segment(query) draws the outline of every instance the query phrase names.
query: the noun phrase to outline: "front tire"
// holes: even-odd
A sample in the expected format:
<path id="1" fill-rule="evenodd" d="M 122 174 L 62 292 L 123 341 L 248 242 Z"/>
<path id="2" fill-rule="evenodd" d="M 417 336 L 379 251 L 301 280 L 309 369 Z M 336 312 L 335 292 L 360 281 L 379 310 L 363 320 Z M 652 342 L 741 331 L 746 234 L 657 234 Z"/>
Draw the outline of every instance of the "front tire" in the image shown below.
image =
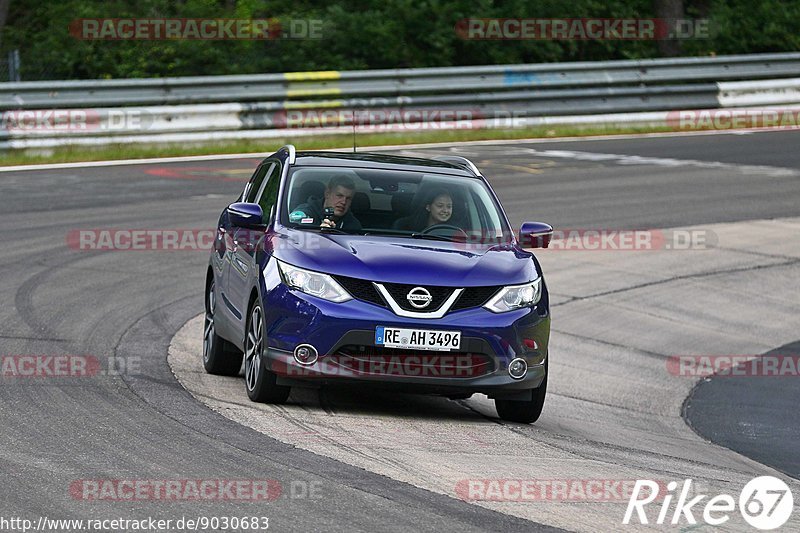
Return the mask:
<path id="1" fill-rule="evenodd" d="M 538 420 L 542 412 L 545 400 L 547 387 L 548 372 L 546 371 L 544 379 L 541 385 L 532 391 L 532 400 L 520 401 L 499 399 L 495 399 L 495 404 L 498 415 L 503 420 L 522 423 L 533 423 Z"/>
<path id="2" fill-rule="evenodd" d="M 243 355 L 233 344 L 216 334 L 215 319 L 216 300 L 215 289 L 215 283 L 213 276 L 206 290 L 203 342 L 203 364 L 207 373 L 228 376 L 237 376 L 241 368 Z"/>
<path id="3" fill-rule="evenodd" d="M 265 368 L 263 358 L 266 345 L 264 331 L 263 309 L 260 302 L 256 301 L 253 306 L 248 319 L 247 328 L 247 335 L 245 341 L 245 380 L 248 397 L 254 402 L 280 404 L 285 403 L 290 393 L 290 387 L 276 385 L 277 376 Z"/>

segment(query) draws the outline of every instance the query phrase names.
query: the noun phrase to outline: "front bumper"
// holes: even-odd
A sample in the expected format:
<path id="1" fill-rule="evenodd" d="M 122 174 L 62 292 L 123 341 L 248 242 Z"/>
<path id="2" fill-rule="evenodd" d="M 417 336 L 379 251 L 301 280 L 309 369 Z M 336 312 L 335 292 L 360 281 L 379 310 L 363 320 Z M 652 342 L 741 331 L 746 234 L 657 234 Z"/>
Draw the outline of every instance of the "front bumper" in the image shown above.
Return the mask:
<path id="1" fill-rule="evenodd" d="M 355 299 L 342 303 L 333 303 L 290 289 L 278 281 L 263 288 L 266 331 L 269 345 L 264 359 L 266 367 L 278 376 L 278 383 L 287 385 L 346 384 L 379 385 L 383 388 L 447 395 L 483 393 L 493 397 L 523 397 L 545 380 L 550 324 L 546 290 L 536 307 L 498 314 L 479 307 L 451 312 L 439 319 L 404 318 L 381 306 Z M 462 341 L 459 352 L 434 352 L 422 350 L 390 350 L 374 344 L 376 326 L 461 331 Z M 301 365 L 293 358 L 293 351 L 299 344 L 311 344 L 319 354 L 319 360 L 311 365 Z M 513 379 L 508 372 L 508 364 L 516 358 L 523 358 L 529 366 L 523 379 Z"/>

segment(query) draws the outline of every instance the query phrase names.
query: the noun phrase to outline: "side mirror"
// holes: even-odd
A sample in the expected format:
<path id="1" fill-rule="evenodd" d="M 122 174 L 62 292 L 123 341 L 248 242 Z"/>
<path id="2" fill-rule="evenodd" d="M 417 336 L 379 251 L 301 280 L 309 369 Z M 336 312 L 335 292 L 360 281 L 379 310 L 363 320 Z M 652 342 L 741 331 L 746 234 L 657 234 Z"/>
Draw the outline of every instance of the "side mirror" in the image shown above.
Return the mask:
<path id="1" fill-rule="evenodd" d="M 231 224 L 238 227 L 249 228 L 257 227 L 263 225 L 263 213 L 261 208 L 258 204 L 252 203 L 237 202 L 228 206 L 227 213 Z"/>
<path id="2" fill-rule="evenodd" d="M 520 245 L 524 248 L 548 248 L 553 235 L 553 227 L 549 224 L 538 222 L 524 222 L 521 226 L 519 234 L 519 239 Z"/>

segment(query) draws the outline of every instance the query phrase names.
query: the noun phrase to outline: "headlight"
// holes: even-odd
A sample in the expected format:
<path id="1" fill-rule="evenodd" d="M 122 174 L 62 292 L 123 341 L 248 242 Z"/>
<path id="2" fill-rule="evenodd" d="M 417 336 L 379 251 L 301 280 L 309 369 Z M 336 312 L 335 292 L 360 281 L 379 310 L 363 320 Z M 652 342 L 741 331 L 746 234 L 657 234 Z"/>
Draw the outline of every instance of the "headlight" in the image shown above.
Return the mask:
<path id="1" fill-rule="evenodd" d="M 303 269 L 278 261 L 277 262 L 283 282 L 291 288 L 330 301 L 340 303 L 353 299 L 330 275 Z"/>
<path id="2" fill-rule="evenodd" d="M 541 277 L 533 281 L 522 285 L 508 286 L 503 288 L 483 306 L 494 313 L 500 313 L 534 305 L 540 300 L 541 294 Z"/>

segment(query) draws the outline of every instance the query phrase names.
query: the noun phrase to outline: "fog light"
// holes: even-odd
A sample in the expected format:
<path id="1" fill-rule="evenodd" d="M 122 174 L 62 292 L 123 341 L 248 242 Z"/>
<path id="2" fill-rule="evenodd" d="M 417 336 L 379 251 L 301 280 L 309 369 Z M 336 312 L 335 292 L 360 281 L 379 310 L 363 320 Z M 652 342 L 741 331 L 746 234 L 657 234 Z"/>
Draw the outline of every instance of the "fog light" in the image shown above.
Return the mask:
<path id="1" fill-rule="evenodd" d="M 520 379 L 524 378 L 527 372 L 527 363 L 524 359 L 520 358 L 516 358 L 510 362 L 508 367 L 508 371 L 511 377 L 515 379 Z"/>
<path id="2" fill-rule="evenodd" d="M 306 344 L 301 344 L 296 347 L 294 351 L 294 358 L 300 365 L 313 365 L 318 359 L 318 352 L 312 345 Z"/>

